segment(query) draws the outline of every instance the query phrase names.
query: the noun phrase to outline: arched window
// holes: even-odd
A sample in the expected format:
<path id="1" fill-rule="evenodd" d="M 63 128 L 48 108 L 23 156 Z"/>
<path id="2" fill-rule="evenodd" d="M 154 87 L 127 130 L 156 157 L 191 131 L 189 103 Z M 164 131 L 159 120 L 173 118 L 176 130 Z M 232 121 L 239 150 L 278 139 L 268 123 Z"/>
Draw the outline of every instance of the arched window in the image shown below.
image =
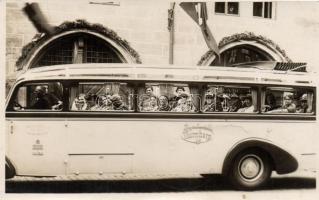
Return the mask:
<path id="1" fill-rule="evenodd" d="M 234 47 L 233 47 L 226 50 L 221 53 L 220 58 L 221 59 L 215 58 L 210 64 L 210 66 L 231 66 L 235 64 L 248 62 L 257 61 L 270 61 L 274 60 L 269 54 L 262 50 L 258 48 L 251 45 L 239 45 Z"/>
<path id="2" fill-rule="evenodd" d="M 104 40 L 94 35 L 89 34 L 85 33 L 77 33 L 64 36 L 55 40 L 41 50 L 37 57 L 31 65 L 31 68 L 39 67 L 44 66 L 61 64 L 82 63 L 120 63 L 125 62 L 124 58 L 118 50 L 114 48 L 111 44 Z"/>

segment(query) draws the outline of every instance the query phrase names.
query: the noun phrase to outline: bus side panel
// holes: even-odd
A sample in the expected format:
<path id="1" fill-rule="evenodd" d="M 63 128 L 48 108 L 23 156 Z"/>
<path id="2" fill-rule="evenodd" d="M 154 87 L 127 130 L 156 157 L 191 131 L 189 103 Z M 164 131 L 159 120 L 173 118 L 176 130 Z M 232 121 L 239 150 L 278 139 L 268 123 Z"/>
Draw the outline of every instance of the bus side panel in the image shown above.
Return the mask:
<path id="1" fill-rule="evenodd" d="M 77 172 L 82 173 L 118 173 L 123 172 L 127 173 L 158 174 L 199 173 L 221 173 L 223 162 L 228 152 L 239 143 L 246 140 L 263 140 L 278 146 L 288 152 L 298 160 L 300 170 L 315 166 L 312 160 L 315 154 L 313 140 L 314 142 L 314 123 L 303 121 L 293 121 L 229 120 L 197 120 L 185 119 L 181 120 L 173 119 L 140 119 L 136 120 L 128 119 L 96 119 L 88 121 L 84 121 L 77 119 L 69 120 L 68 139 L 68 143 L 69 163 L 68 172 L 71 173 Z M 309 130 L 306 137 L 304 130 Z M 310 166 L 303 166 L 308 163 Z M 84 123 L 86 128 L 82 128 Z"/>
<path id="2" fill-rule="evenodd" d="M 64 162 L 66 158 L 65 155 L 66 150 L 65 149 L 66 145 L 65 141 L 65 124 L 63 120 L 56 120 L 52 118 L 47 118 L 43 119 L 37 118 L 28 119 L 24 118 L 14 118 L 8 119 L 7 117 L 7 136 L 8 146 L 6 154 L 16 168 L 17 175 L 47 176 L 65 175 L 65 166 Z"/>
<path id="3" fill-rule="evenodd" d="M 108 173 L 125 172 L 140 173 L 171 173 L 198 173 L 221 172 L 223 160 L 227 152 L 235 142 L 248 135 L 241 127 L 228 126 L 223 120 L 216 121 L 182 120 L 166 120 L 156 119 L 148 120 L 142 119 L 134 120 L 116 119 L 82 121 L 78 119 L 70 120 L 68 128 L 69 167 L 67 172 L 72 173 L 76 172 L 91 173 L 103 172 Z M 90 164 L 84 164 L 87 160 Z M 82 128 L 84 123 L 86 128 Z"/>

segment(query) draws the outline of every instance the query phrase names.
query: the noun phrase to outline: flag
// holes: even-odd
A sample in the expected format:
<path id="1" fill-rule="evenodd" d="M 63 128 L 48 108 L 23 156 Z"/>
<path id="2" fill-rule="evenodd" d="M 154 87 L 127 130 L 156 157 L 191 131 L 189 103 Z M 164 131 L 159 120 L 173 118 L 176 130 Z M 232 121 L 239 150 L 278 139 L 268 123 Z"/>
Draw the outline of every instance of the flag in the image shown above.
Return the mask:
<path id="1" fill-rule="evenodd" d="M 47 21 L 40 9 L 38 3 L 30 3 L 32 4 L 26 3 L 25 8 L 24 6 L 23 10 L 35 27 L 40 33 L 45 33 L 50 35 L 53 34 L 54 30 L 54 27 L 50 26 Z"/>
<path id="2" fill-rule="evenodd" d="M 212 33 L 207 25 L 207 21 L 208 19 L 206 2 L 184 2 L 180 3 L 180 5 L 189 16 L 198 24 L 201 29 L 203 36 L 208 47 L 211 50 L 218 56 L 219 59 L 220 55 L 220 54 L 218 46 L 216 41 Z M 200 16 L 198 13 L 195 6 L 200 5 Z M 200 20 L 199 21 L 199 16 L 202 19 Z"/>

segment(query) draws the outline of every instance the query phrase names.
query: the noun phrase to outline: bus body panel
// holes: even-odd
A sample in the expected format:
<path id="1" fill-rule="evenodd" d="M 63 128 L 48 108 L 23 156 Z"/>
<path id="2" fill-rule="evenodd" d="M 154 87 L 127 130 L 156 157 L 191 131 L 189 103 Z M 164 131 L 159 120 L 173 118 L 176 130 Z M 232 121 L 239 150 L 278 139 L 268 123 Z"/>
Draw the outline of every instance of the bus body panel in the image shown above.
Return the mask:
<path id="1" fill-rule="evenodd" d="M 310 170 L 315 164 L 313 159 L 315 155 L 314 133 L 315 123 L 302 121 L 276 121 L 247 120 L 169 119 L 111 119 L 84 118 L 54 119 L 13 119 L 7 119 L 9 130 L 12 125 L 15 133 L 9 135 L 10 147 L 7 152 L 9 157 L 17 167 L 17 174 L 22 175 L 48 176 L 70 174 L 126 173 L 141 174 L 154 174 L 221 173 L 225 157 L 235 146 L 246 140 L 262 140 L 278 146 L 292 155 L 298 160 L 300 170 Z M 307 137 L 303 136 L 306 130 L 308 130 Z M 21 127 L 30 127 L 25 130 Z M 22 136 L 26 140 L 20 140 Z"/>
<path id="2" fill-rule="evenodd" d="M 65 169 L 64 160 L 66 160 L 65 151 L 66 153 L 65 127 L 65 123 L 62 119 L 56 120 L 48 118 L 46 119 L 39 119 L 35 118 L 33 119 L 16 118 L 12 119 L 7 119 L 7 126 L 8 148 L 6 154 L 15 167 L 17 174 L 25 175 L 46 176 L 54 176 L 58 174 L 65 174 Z"/>

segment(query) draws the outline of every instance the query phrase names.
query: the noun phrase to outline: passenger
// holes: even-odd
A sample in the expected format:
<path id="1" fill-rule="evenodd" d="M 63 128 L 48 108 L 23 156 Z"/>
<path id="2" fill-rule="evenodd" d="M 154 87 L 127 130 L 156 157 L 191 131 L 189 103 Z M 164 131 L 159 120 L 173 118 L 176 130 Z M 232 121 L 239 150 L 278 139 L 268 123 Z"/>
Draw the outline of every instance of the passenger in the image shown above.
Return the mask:
<path id="1" fill-rule="evenodd" d="M 149 105 L 142 108 L 142 111 L 152 111 L 150 112 L 154 111 L 158 111 L 158 101 L 156 96 L 151 96 L 150 99 Z"/>
<path id="2" fill-rule="evenodd" d="M 250 113 L 254 112 L 254 105 L 252 103 L 252 98 L 250 94 L 248 94 L 248 95 L 244 97 L 244 103 L 245 107 L 239 109 L 237 112 L 246 113 Z"/>
<path id="3" fill-rule="evenodd" d="M 193 101 L 191 97 L 189 97 L 188 99 L 187 97 L 186 104 L 186 112 L 196 112 L 196 108 L 194 104 L 193 105 Z"/>
<path id="4" fill-rule="evenodd" d="M 246 107 L 245 103 L 244 99 L 245 101 L 246 94 L 242 93 L 239 94 L 239 98 L 241 101 L 241 108 L 242 108 Z"/>
<path id="5" fill-rule="evenodd" d="M 177 103 L 177 106 L 170 111 L 174 112 L 190 112 L 189 109 L 189 107 L 187 105 L 188 94 L 184 93 L 183 93 L 178 97 L 180 97 Z"/>
<path id="6" fill-rule="evenodd" d="M 240 109 L 242 105 L 241 100 L 240 100 L 238 95 L 234 93 L 235 94 L 230 95 L 230 99 L 229 104 L 230 104 L 229 108 L 229 112 L 236 112 Z"/>
<path id="7" fill-rule="evenodd" d="M 86 103 L 87 101 L 87 110 L 91 110 L 92 107 L 96 106 L 97 95 L 95 94 L 93 94 L 89 93 L 85 95 Z"/>
<path id="8" fill-rule="evenodd" d="M 296 106 L 293 102 L 293 95 L 286 95 L 284 98 L 284 104 L 282 108 L 286 111 L 283 112 L 294 113 L 296 112 Z"/>
<path id="9" fill-rule="evenodd" d="M 46 88 L 43 86 L 36 86 L 35 91 L 34 89 L 35 100 L 34 104 L 31 107 L 31 109 L 48 109 L 57 110 L 62 109 L 62 106 L 63 102 L 58 99 L 54 94 L 49 94 L 46 92 Z"/>
<path id="10" fill-rule="evenodd" d="M 182 94 L 185 94 L 185 88 L 180 86 L 179 85 L 176 89 L 176 96 L 174 96 L 174 97 L 170 99 L 169 104 L 170 102 L 170 106 L 172 109 L 176 107 L 178 103 L 178 101 L 181 97 Z"/>
<path id="11" fill-rule="evenodd" d="M 111 95 L 103 95 L 98 98 L 98 100 L 97 104 L 90 109 L 90 110 L 95 111 L 93 110 L 98 111 L 104 111 L 113 110 L 113 107 L 112 102 L 110 98 L 111 98 Z"/>
<path id="12" fill-rule="evenodd" d="M 223 101 L 220 99 L 223 99 L 214 95 L 216 94 L 206 94 L 205 99 L 205 101 L 203 107 L 203 112 L 219 112 L 223 111 L 223 108 L 221 103 Z"/>
<path id="13" fill-rule="evenodd" d="M 215 112 L 216 108 L 215 107 L 214 99 L 215 95 L 209 94 L 208 93 L 205 97 L 205 101 L 203 107 L 203 112 Z"/>
<path id="14" fill-rule="evenodd" d="M 128 107 L 124 105 L 124 104 L 120 96 L 115 94 L 115 95 L 112 96 L 111 99 L 113 106 L 113 110 L 128 110 Z"/>
<path id="15" fill-rule="evenodd" d="M 309 112 L 308 107 L 308 102 L 307 104 L 308 98 L 307 94 L 303 94 L 301 98 L 300 99 L 300 106 L 298 106 L 297 111 L 299 113 L 305 113 Z"/>
<path id="16" fill-rule="evenodd" d="M 163 95 L 159 97 L 159 109 L 157 110 L 162 111 L 170 111 L 171 109 L 171 107 L 169 105 L 169 101 L 167 96 Z"/>
<path id="17" fill-rule="evenodd" d="M 145 90 L 145 94 L 143 94 L 139 100 L 139 110 L 142 111 L 149 108 L 151 103 L 151 97 L 154 96 L 153 91 L 153 87 L 151 86 L 146 86 Z"/>
<path id="18" fill-rule="evenodd" d="M 85 94 L 81 93 L 80 95 L 79 93 L 79 96 L 75 98 L 72 104 L 71 110 L 75 110 L 79 111 L 83 110 L 87 110 L 87 103 L 85 98 Z"/>
<path id="19" fill-rule="evenodd" d="M 276 101 L 275 97 L 272 93 L 268 93 L 266 96 L 265 101 L 265 105 L 263 107 L 263 112 L 268 112 L 275 109 L 276 107 Z"/>

